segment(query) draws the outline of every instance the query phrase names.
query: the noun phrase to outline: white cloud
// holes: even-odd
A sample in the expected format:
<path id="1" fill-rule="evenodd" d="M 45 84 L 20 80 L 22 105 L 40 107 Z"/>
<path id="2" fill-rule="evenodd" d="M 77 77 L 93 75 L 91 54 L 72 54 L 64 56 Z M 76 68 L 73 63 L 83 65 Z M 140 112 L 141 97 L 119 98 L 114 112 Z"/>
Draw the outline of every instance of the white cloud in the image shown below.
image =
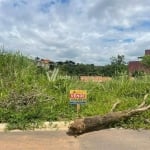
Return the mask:
<path id="1" fill-rule="evenodd" d="M 140 1 L 142 0 L 128 0 L 124 1 L 120 0 L 70 0 L 66 1 L 54 0 L 44 0 L 46 1 L 38 0 L 0 0 L 0 44 L 5 46 L 5 48 L 15 50 L 21 50 L 24 54 L 43 57 L 58 61 L 72 60 L 77 62 L 88 63 L 92 63 L 99 65 L 108 64 L 111 56 L 115 56 L 118 54 L 124 54 L 127 60 L 136 59 L 137 55 L 144 55 L 144 50 L 150 48 L 149 44 L 150 42 L 150 1 L 148 0 Z"/>

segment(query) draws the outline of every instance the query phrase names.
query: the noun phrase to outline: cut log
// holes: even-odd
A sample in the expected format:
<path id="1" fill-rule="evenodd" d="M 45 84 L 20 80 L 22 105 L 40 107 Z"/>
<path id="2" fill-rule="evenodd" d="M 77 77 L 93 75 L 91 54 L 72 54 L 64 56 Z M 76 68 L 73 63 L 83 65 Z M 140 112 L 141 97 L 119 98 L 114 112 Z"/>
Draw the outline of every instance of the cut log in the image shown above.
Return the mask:
<path id="1" fill-rule="evenodd" d="M 113 123 L 120 121 L 122 119 L 126 119 L 134 115 L 145 111 L 149 109 L 150 109 L 150 105 L 146 106 L 142 106 L 146 103 L 144 102 L 143 102 L 135 109 L 122 111 L 116 112 L 112 112 L 107 114 L 103 116 L 96 116 L 88 117 L 81 119 L 76 119 L 69 127 L 68 134 L 73 135 L 77 135 L 82 134 L 86 132 L 94 131 L 107 128 Z M 145 102 L 145 99 L 144 100 Z"/>

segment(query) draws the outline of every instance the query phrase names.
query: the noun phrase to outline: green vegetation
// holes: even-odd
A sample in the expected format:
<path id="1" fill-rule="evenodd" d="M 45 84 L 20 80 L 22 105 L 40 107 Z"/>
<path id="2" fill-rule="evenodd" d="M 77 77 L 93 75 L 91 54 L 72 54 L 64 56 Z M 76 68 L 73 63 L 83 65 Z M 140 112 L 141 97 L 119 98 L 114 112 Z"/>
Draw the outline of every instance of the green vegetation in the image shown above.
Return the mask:
<path id="1" fill-rule="evenodd" d="M 146 67 L 150 67 L 150 55 L 146 55 L 142 57 L 142 62 Z"/>
<path id="2" fill-rule="evenodd" d="M 116 77 L 112 80 L 104 83 L 82 82 L 75 78 L 61 79 L 57 79 L 53 82 L 49 82 L 46 75 L 46 72 L 38 70 L 33 60 L 31 60 L 24 56 L 18 53 L 13 54 L 8 52 L 0 51 L 0 123 L 9 123 L 8 128 L 13 129 L 17 128 L 20 129 L 25 129 L 37 127 L 41 122 L 46 121 L 53 121 L 66 120 L 64 121 L 75 119 L 76 117 L 80 117 L 105 114 L 109 112 L 113 104 L 119 99 L 121 103 L 116 110 L 117 111 L 135 108 L 139 104 L 142 102 L 144 95 L 150 93 L 150 76 L 141 76 L 133 80 L 129 80 L 127 76 L 120 76 Z M 121 126 L 127 128 L 150 128 L 150 124 L 145 120 L 150 118 L 150 110 L 143 113 L 127 120 L 126 121 L 122 120 L 118 123 L 112 126 Z M 69 104 L 69 91 L 72 89 L 83 89 L 88 91 L 88 99 L 87 104 L 81 106 L 81 110 L 79 116 L 77 115 L 75 106 Z M 147 97 L 147 103 L 150 103 L 150 96 Z"/>
<path id="3" fill-rule="evenodd" d="M 110 64 L 103 66 L 96 66 L 93 64 L 82 64 L 76 63 L 72 61 L 58 62 L 57 61 L 58 67 L 59 67 L 62 74 L 66 74 L 72 76 L 81 76 L 79 75 L 91 76 L 95 75 L 106 76 L 112 77 L 117 76 L 122 73 L 127 73 L 127 67 L 124 56 L 123 55 L 119 55 L 116 57 L 112 57 L 111 60 L 111 64 Z"/>

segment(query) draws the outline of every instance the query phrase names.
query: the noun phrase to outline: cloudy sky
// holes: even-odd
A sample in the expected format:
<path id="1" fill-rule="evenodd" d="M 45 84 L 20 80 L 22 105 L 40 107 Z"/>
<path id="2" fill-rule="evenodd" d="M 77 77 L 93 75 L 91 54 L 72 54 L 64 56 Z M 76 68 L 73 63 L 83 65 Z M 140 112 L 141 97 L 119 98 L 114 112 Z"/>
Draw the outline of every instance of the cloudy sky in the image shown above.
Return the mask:
<path id="1" fill-rule="evenodd" d="M 24 54 L 30 56 L 37 56 L 50 59 L 54 61 L 59 61 L 72 60 L 76 62 L 93 64 L 98 65 L 104 65 L 110 63 L 110 57 L 119 55 L 125 55 L 126 61 L 132 60 L 136 60 L 137 57 L 144 55 L 144 49 L 150 49 L 150 0 L 0 0 L 0 46 L 5 48 L 5 49 L 14 51 L 19 50 Z"/>

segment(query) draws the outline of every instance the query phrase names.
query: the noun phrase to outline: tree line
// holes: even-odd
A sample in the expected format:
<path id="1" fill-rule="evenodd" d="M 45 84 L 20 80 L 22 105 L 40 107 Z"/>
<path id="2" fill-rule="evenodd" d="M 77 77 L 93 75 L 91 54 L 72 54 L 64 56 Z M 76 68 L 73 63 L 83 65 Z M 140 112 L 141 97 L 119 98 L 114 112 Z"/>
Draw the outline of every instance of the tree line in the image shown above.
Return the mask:
<path id="1" fill-rule="evenodd" d="M 88 76 L 108 76 L 110 77 L 118 75 L 122 73 L 127 72 L 127 62 L 126 64 L 124 55 L 118 55 L 115 57 L 111 57 L 111 63 L 107 65 L 103 66 L 97 66 L 93 64 L 90 64 L 76 63 L 70 60 L 68 60 L 64 62 L 60 61 L 56 63 L 60 70 L 61 74 L 73 76 L 79 76 L 83 75 Z"/>

